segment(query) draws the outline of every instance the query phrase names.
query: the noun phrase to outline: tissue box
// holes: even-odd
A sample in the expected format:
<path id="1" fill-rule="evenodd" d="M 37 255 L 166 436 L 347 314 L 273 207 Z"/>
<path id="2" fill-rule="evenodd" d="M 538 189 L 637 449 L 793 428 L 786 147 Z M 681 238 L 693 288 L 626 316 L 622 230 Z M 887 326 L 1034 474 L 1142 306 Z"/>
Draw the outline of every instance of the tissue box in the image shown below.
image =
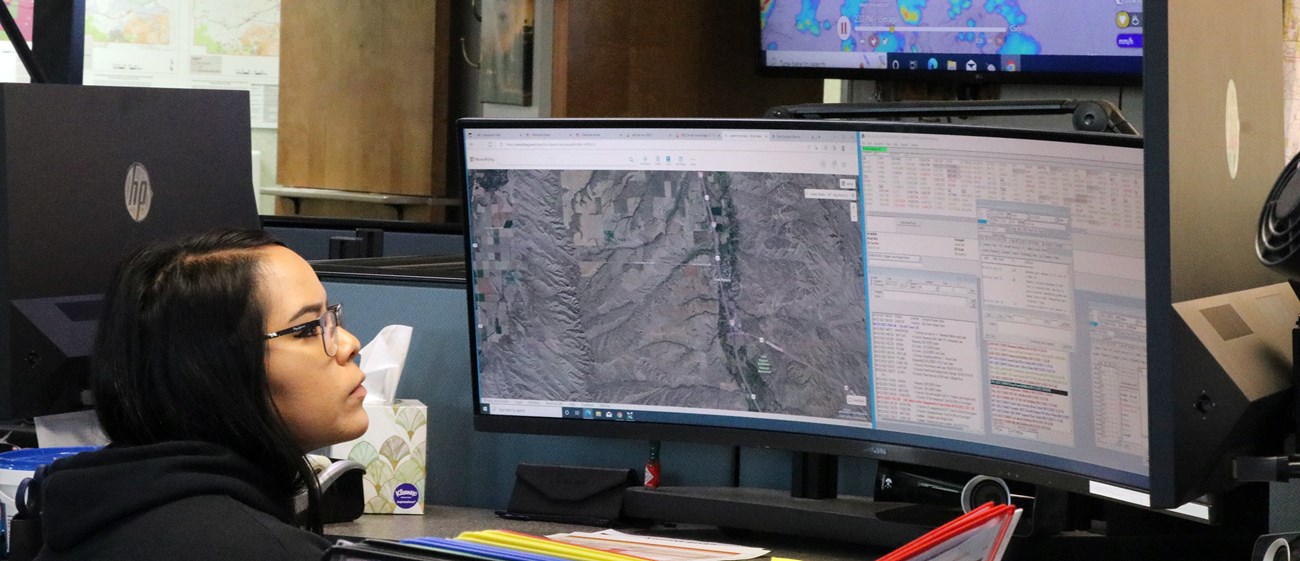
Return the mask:
<path id="1" fill-rule="evenodd" d="M 418 400 L 398 400 L 391 404 L 367 404 L 363 406 L 369 417 L 369 427 L 366 433 L 356 440 L 330 446 L 326 454 L 332 458 L 354 460 L 366 468 L 363 484 L 365 505 L 364 512 L 370 514 L 423 514 L 427 450 L 427 406 Z"/>

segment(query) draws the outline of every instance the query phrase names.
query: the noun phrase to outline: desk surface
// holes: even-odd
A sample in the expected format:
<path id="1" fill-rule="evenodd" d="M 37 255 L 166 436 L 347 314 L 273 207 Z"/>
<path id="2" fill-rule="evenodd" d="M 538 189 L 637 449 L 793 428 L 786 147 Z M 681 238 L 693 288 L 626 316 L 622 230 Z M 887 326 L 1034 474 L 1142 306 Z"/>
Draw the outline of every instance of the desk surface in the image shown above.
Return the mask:
<path id="1" fill-rule="evenodd" d="M 1248 559 L 1253 536 L 1243 542 L 1208 535 L 1198 538 L 1186 536 L 1174 539 L 1156 536 L 1147 539 L 1135 537 L 1101 538 L 1097 535 L 1061 535 L 1044 540 L 1014 541 L 1005 559 L 1104 561 L 1168 559 Z M 595 527 L 545 522 L 535 522 L 501 519 L 488 509 L 427 505 L 425 515 L 364 515 L 354 522 L 327 525 L 324 532 L 330 536 L 368 537 L 395 539 L 424 536 L 453 537 L 464 530 L 505 529 L 540 535 L 574 531 L 597 531 Z M 623 530 L 630 533 L 729 543 L 769 549 L 772 556 L 807 561 L 868 561 L 884 554 L 886 550 L 863 545 L 763 533 L 729 533 L 716 528 L 694 525 L 679 525 Z"/>
<path id="2" fill-rule="evenodd" d="M 509 520 L 498 517 L 489 509 L 426 505 L 426 512 L 423 516 L 413 515 L 364 515 L 354 522 L 326 525 L 325 534 L 333 536 L 356 536 L 395 539 L 423 536 L 453 537 L 460 532 L 489 529 L 507 529 L 539 535 L 576 531 L 595 531 L 602 528 L 557 523 Z M 872 559 L 887 552 L 869 546 L 820 541 L 809 538 L 789 537 L 763 533 L 743 534 L 727 533 L 715 528 L 689 525 L 657 526 L 646 529 L 622 529 L 629 533 L 728 543 L 770 549 L 772 556 L 796 559 L 800 561 L 831 561 Z"/>

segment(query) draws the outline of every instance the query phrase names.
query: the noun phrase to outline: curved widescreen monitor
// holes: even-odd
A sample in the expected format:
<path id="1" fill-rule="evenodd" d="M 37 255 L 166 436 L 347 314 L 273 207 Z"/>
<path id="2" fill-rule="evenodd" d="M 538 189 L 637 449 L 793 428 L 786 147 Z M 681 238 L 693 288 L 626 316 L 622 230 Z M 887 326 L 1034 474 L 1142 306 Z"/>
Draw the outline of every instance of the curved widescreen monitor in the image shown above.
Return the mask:
<path id="1" fill-rule="evenodd" d="M 924 79 L 966 82 L 1105 83 L 1123 85 L 1141 84 L 1144 16 L 1141 0 L 1082 2 L 1071 0 L 1005 0 L 934 2 L 917 0 L 810 2 L 803 0 L 763 0 L 759 3 L 763 68 L 789 74 L 858 79 Z"/>
<path id="2" fill-rule="evenodd" d="M 999 476 L 1097 495 L 1148 490 L 1146 276 L 1142 141 L 1132 136 L 891 123 L 697 120 L 470 120 L 460 122 L 467 174 L 467 230 L 476 422 L 477 429 L 715 442 L 863 456 Z"/>

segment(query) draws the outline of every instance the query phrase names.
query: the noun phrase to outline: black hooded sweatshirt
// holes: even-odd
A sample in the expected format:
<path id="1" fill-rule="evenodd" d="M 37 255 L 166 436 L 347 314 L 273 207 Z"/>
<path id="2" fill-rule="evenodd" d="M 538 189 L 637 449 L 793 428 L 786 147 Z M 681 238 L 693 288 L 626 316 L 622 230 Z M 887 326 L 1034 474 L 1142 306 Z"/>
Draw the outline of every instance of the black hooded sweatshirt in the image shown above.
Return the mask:
<path id="1" fill-rule="evenodd" d="M 322 537 L 291 525 L 290 501 L 257 466 L 222 446 L 203 442 L 169 442 L 150 445 L 102 449 L 54 461 L 41 482 L 44 546 L 36 559 L 42 561 L 114 559 L 203 561 L 208 560 L 319 560 L 330 543 Z"/>

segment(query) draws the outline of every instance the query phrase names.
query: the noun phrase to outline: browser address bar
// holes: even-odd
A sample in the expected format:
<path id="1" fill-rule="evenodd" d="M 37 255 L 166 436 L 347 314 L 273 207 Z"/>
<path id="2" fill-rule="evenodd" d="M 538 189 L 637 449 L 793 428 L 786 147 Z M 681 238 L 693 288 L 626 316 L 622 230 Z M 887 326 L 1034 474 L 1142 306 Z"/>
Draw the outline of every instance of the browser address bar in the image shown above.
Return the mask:
<path id="1" fill-rule="evenodd" d="M 677 152 L 702 151 L 732 151 L 737 150 L 769 152 L 833 152 L 827 146 L 844 144 L 845 152 L 855 151 L 853 145 L 844 143 L 792 142 L 776 142 L 749 136 L 709 140 L 678 140 L 666 145 L 664 141 L 650 140 L 575 140 L 571 139 L 539 140 L 507 140 L 474 141 L 468 144 L 469 149 L 479 151 L 512 150 L 618 150 L 657 151 L 666 149 Z"/>
<path id="2" fill-rule="evenodd" d="M 593 141 L 567 140 L 501 140 L 497 141 L 491 141 L 486 146 L 490 148 L 552 148 L 593 148 L 598 146 L 597 142 Z"/>

